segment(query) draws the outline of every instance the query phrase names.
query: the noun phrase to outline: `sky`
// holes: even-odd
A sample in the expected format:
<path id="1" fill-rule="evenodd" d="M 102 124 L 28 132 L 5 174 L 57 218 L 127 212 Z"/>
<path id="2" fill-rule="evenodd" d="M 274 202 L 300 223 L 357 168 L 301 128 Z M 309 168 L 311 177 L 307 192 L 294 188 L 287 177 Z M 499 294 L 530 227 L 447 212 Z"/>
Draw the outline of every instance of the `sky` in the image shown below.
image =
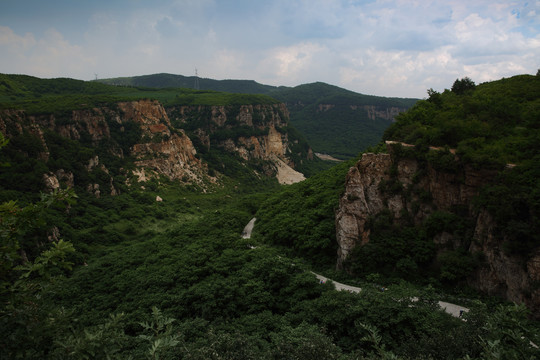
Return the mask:
<path id="1" fill-rule="evenodd" d="M 519 74 L 535 74 L 540 67 L 540 0 L 523 1 L 497 0 L 164 0 L 0 0 L 0 73 L 32 75 L 43 78 L 66 77 L 84 80 L 165 73 L 193 76 L 196 68 L 199 77 L 217 79 L 250 79 L 266 85 L 291 86 L 320 81 L 365 94 L 382 96 L 426 98 L 428 88 L 439 92 L 451 87 L 455 80 L 467 76 L 477 84 Z"/>

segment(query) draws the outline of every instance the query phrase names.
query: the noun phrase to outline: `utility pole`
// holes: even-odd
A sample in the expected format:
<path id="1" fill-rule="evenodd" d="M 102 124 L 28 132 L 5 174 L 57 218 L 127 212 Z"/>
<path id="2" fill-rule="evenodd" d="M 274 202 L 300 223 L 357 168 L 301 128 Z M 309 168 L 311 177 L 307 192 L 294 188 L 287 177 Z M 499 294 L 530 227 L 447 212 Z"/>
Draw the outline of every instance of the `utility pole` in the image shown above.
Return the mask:
<path id="1" fill-rule="evenodd" d="M 194 88 L 195 90 L 199 90 L 199 81 L 197 68 L 195 68 L 195 77 Z"/>

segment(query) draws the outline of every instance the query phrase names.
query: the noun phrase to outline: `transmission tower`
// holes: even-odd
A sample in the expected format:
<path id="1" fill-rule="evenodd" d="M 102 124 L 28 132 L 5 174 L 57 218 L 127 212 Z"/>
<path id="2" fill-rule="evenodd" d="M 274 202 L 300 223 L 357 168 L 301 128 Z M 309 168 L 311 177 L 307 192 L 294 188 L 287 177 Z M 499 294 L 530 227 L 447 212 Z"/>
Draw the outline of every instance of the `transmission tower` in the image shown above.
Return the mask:
<path id="1" fill-rule="evenodd" d="M 194 88 L 195 90 L 199 90 L 199 83 L 198 72 L 196 68 L 195 69 L 195 75 Z"/>

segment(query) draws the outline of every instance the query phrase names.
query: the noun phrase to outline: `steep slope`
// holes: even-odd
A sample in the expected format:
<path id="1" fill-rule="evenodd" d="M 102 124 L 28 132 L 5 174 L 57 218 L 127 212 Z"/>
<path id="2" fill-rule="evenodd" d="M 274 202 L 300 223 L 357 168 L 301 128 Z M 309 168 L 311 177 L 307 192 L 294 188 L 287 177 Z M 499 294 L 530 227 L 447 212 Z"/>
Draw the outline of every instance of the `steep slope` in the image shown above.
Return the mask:
<path id="1" fill-rule="evenodd" d="M 191 141 L 182 130 L 173 129 L 162 105 L 158 101 L 140 100 L 141 101 L 122 102 L 89 110 L 75 110 L 66 116 L 58 116 L 54 114 L 29 115 L 22 110 L 7 110 L 0 112 L 0 130 L 10 141 L 2 155 L 13 165 L 3 170 L 1 176 L 4 188 L 16 189 L 22 191 L 40 188 L 39 176 L 43 176 L 43 182 L 50 188 L 57 188 L 62 185 L 82 187 L 98 195 L 105 192 L 113 196 L 133 180 L 145 181 L 152 175 L 163 175 L 172 180 L 182 179 L 186 182 L 201 185 L 211 180 L 207 173 L 207 166 L 195 157 L 196 151 Z M 28 161 L 35 162 L 35 166 L 25 171 Z M 20 182 L 16 179 L 31 175 L 27 181 Z"/>
<path id="2" fill-rule="evenodd" d="M 388 98 L 360 94 L 323 83 L 313 83 L 301 85 L 291 89 L 283 89 L 277 90 L 270 95 L 286 104 L 290 111 L 292 124 L 302 132 L 316 152 L 326 153 L 342 159 L 352 158 L 365 149 L 378 143 L 385 130 L 394 120 L 397 115 L 411 107 L 418 100 L 414 99 Z"/>
<path id="3" fill-rule="evenodd" d="M 280 172 L 287 171 L 294 172 L 293 168 L 300 168 L 308 162 L 313 160 L 313 154 L 308 144 L 296 132 L 289 128 L 287 108 L 282 104 L 256 104 L 252 105 L 208 106 L 174 106 L 167 109 L 169 115 L 176 127 L 185 129 L 193 140 L 202 156 L 210 165 L 213 170 L 226 173 L 232 170 L 226 159 L 215 158 L 215 148 L 236 156 L 243 164 L 249 164 L 266 176 L 275 176 Z"/>
<path id="4" fill-rule="evenodd" d="M 438 278 L 446 284 L 466 283 L 491 295 L 499 295 L 509 300 L 526 304 L 536 317 L 540 317 L 540 219 L 538 171 L 540 164 L 538 105 L 540 101 L 540 77 L 519 76 L 475 86 L 462 93 L 448 90 L 441 94 L 435 93 L 398 118 L 385 134 L 387 153 L 365 154 L 349 172 L 336 216 L 336 235 L 339 248 L 337 266 L 364 275 L 374 272 L 409 278 Z M 410 145 L 401 141 L 415 142 Z"/>
<path id="5" fill-rule="evenodd" d="M 221 180 L 222 175 L 242 178 L 236 180 L 253 183 L 276 176 L 285 170 L 294 174 L 293 167 L 300 168 L 312 162 L 311 150 L 303 138 L 289 126 L 287 108 L 273 99 L 258 95 L 239 95 L 206 91 L 202 92 L 176 89 L 165 90 L 124 88 L 68 79 L 43 79 L 14 75 L 1 75 L 0 94 L 4 99 L 0 111 L 0 131 L 11 141 L 1 155 L 11 166 L 1 170 L 2 190 L 23 191 L 40 191 L 44 183 L 49 189 L 61 186 L 80 187 L 98 195 L 109 194 L 114 195 L 125 190 L 127 185 L 164 177 L 168 180 L 191 184 L 203 189 Z"/>

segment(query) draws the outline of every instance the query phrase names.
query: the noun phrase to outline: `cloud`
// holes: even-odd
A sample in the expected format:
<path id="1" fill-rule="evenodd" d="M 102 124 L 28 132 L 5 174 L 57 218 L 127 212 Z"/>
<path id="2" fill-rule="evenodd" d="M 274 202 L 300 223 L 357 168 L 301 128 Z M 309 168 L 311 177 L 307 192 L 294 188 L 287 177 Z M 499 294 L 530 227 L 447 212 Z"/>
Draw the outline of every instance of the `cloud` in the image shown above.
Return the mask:
<path id="1" fill-rule="evenodd" d="M 85 53 L 82 47 L 72 45 L 63 38 L 62 34 L 53 29 L 49 29 L 44 32 L 41 37 L 36 39 L 33 34 L 28 33 L 23 36 L 18 35 L 7 27 L 0 27 L 0 51 L 3 55 L 0 59 L 0 68 L 7 69 L 12 73 L 37 74 L 43 77 L 56 77 L 68 73 L 80 73 L 91 67 L 95 59 L 90 55 Z"/>
<path id="2" fill-rule="evenodd" d="M 264 0 L 186 0 L 145 2 L 97 0 L 84 6 L 84 11 L 76 11 L 79 5 L 73 2 L 62 13 L 50 8 L 42 18 L 38 10 L 27 13 L 37 18 L 27 18 L 20 5 L 12 8 L 20 12 L 11 17 L 8 10 L 0 13 L 0 64 L 5 72 L 18 72 L 45 77 L 60 76 L 89 79 L 96 73 L 101 77 L 127 76 L 164 72 L 191 75 L 197 67 L 201 76 L 220 79 L 231 78 L 253 79 L 262 83 L 291 86 L 314 81 L 323 81 L 367 94 L 394 96 L 424 97 L 428 88 L 440 90 L 450 86 L 457 77 L 470 76 L 476 83 L 521 73 L 535 73 L 540 64 L 540 1 L 502 0 L 449 1 L 423 0 L 374 0 L 370 1 L 338 0 Z"/>

